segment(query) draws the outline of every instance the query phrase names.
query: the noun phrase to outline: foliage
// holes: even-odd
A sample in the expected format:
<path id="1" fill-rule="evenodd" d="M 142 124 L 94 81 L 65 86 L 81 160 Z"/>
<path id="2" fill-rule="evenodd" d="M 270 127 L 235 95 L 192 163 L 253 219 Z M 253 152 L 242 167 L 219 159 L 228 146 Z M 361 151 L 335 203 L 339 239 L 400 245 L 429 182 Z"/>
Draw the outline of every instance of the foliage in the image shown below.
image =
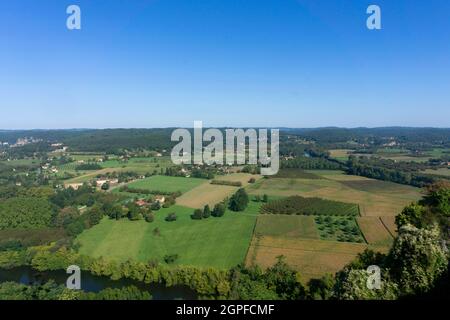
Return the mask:
<path id="1" fill-rule="evenodd" d="M 203 208 L 203 213 L 202 217 L 205 218 L 209 218 L 211 215 L 211 211 L 209 205 L 205 205 L 204 210 Z"/>
<path id="2" fill-rule="evenodd" d="M 100 164 L 96 163 L 86 163 L 84 164 L 76 165 L 75 170 L 85 171 L 92 170 L 98 170 L 102 169 L 102 166 Z"/>
<path id="3" fill-rule="evenodd" d="M 418 227 L 422 227 L 422 222 L 423 216 L 425 212 L 425 208 L 421 205 L 413 203 L 408 206 L 404 208 L 400 214 L 396 216 L 395 221 L 398 230 L 399 228 L 408 224 Z"/>
<path id="4" fill-rule="evenodd" d="M 315 169 L 336 170 L 343 169 L 343 165 L 338 162 L 323 158 L 304 157 L 300 156 L 293 159 L 285 160 L 281 161 L 281 166 L 280 164 L 281 169 L 286 169 L 290 168 L 310 170 Z"/>
<path id="5" fill-rule="evenodd" d="M 219 185 L 232 186 L 240 187 L 242 186 L 242 182 L 238 181 L 219 180 L 213 180 L 212 179 L 211 184 Z"/>
<path id="6" fill-rule="evenodd" d="M 440 237 L 439 229 L 436 226 L 431 229 L 419 229 L 411 225 L 407 225 L 400 228 L 398 237 L 395 240 L 389 255 L 390 266 L 392 274 L 405 294 L 418 293 L 424 292 L 432 288 L 435 282 L 446 270 L 448 263 L 448 258 L 445 250 L 442 245 L 442 241 Z"/>
<path id="7" fill-rule="evenodd" d="M 230 210 L 235 211 L 243 211 L 247 207 L 249 200 L 248 194 L 246 193 L 245 189 L 241 188 L 240 188 L 236 193 L 232 195 L 229 202 L 229 206 Z"/>
<path id="8" fill-rule="evenodd" d="M 225 205 L 223 203 L 219 203 L 215 205 L 213 210 L 211 214 L 212 216 L 217 217 L 222 217 L 224 214 L 226 210 L 226 209 Z"/>
<path id="9" fill-rule="evenodd" d="M 173 213 L 170 213 L 166 216 L 165 221 L 172 222 L 177 220 L 177 218 L 176 213 L 172 212 Z"/>
<path id="10" fill-rule="evenodd" d="M 407 171 L 407 169 L 398 167 L 398 163 L 392 160 L 387 160 L 375 158 L 361 157 L 357 158 L 351 155 L 347 163 L 347 173 L 349 174 L 363 176 L 370 178 L 382 180 L 419 187 L 423 187 L 437 181 L 437 179 L 431 175 L 427 175 L 416 172 L 412 170 Z"/>
<path id="11" fill-rule="evenodd" d="M 0 229 L 15 228 L 20 228 L 25 229 L 45 227 L 50 226 L 55 214 L 55 211 L 50 202 L 46 198 L 23 197 L 14 197 L 0 202 Z"/>
<path id="12" fill-rule="evenodd" d="M 354 204 L 316 198 L 306 198 L 299 196 L 293 196 L 283 199 L 270 201 L 270 202 L 262 206 L 261 213 L 282 214 L 316 215 L 328 215 L 351 216 L 356 216 L 358 213 L 358 206 Z"/>
<path id="13" fill-rule="evenodd" d="M 201 220 L 203 217 L 203 211 L 200 209 L 195 209 L 192 215 L 191 216 L 192 219 L 197 220 Z"/>

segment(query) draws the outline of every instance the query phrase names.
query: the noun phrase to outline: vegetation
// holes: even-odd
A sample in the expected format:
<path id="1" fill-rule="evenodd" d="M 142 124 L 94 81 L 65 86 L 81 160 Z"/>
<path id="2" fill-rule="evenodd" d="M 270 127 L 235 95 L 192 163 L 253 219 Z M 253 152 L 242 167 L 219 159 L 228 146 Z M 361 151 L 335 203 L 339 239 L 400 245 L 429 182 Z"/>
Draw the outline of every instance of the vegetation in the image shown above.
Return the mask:
<path id="1" fill-rule="evenodd" d="M 335 240 L 343 242 L 354 242 L 363 243 L 364 241 L 360 229 L 359 229 L 354 217 L 328 216 L 316 216 L 315 221 L 318 226 L 319 233 L 321 238 L 327 240 Z"/>
<path id="2" fill-rule="evenodd" d="M 55 211 L 50 202 L 46 198 L 30 197 L 14 197 L 0 202 L 0 229 L 15 228 L 20 228 L 25 229 L 45 227 L 50 226 L 54 215 L 55 215 Z"/>
<path id="3" fill-rule="evenodd" d="M 234 181 L 220 180 L 213 180 L 212 179 L 211 184 L 221 185 L 225 185 L 230 186 L 240 187 L 242 186 L 242 182 L 238 181 Z"/>
<path id="4" fill-rule="evenodd" d="M 325 215 L 348 216 L 354 216 L 358 215 L 358 206 L 354 204 L 340 202 L 336 201 L 326 200 L 318 198 L 306 198 L 299 196 L 293 196 L 283 199 L 271 201 L 261 207 L 261 213 L 276 214 L 286 214 L 293 215 L 291 214 L 304 215 Z"/>
<path id="5" fill-rule="evenodd" d="M 229 206 L 230 210 L 235 211 L 243 211 L 247 207 L 249 200 L 249 198 L 245 190 L 246 189 L 241 188 L 230 198 L 229 202 Z"/>

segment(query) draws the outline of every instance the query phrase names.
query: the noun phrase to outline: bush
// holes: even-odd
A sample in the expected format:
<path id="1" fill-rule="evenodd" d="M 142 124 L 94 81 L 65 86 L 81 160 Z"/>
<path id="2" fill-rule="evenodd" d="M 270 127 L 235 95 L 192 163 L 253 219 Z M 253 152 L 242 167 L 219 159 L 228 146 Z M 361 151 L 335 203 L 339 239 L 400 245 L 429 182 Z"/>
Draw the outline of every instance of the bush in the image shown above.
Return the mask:
<path id="1" fill-rule="evenodd" d="M 211 214 L 211 212 L 209 206 L 210 205 L 206 205 L 204 208 L 203 213 L 203 218 L 209 218 Z"/>
<path id="2" fill-rule="evenodd" d="M 179 257 L 178 254 L 168 254 L 164 256 L 164 260 L 167 264 L 171 264 L 175 262 Z"/>
<path id="3" fill-rule="evenodd" d="M 203 211 L 201 209 L 198 209 L 194 210 L 194 212 L 191 216 L 192 219 L 197 220 L 201 220 L 203 217 Z"/>
<path id="4" fill-rule="evenodd" d="M 242 185 L 243 184 L 239 181 L 235 181 L 219 180 L 213 180 L 212 179 L 211 184 L 220 185 L 232 186 L 241 187 Z"/>
<path id="5" fill-rule="evenodd" d="M 222 217 L 224 215 L 226 208 L 225 210 L 225 205 L 222 203 L 220 203 L 215 205 L 213 211 L 212 210 L 212 215 L 215 217 Z"/>
<path id="6" fill-rule="evenodd" d="M 247 193 L 246 193 L 245 189 L 241 188 L 232 196 L 229 202 L 229 206 L 230 210 L 235 211 L 243 211 L 247 207 L 249 200 Z"/>
<path id="7" fill-rule="evenodd" d="M 165 220 L 169 222 L 172 222 L 177 220 L 177 217 L 175 213 L 170 213 L 166 216 Z"/>
<path id="8" fill-rule="evenodd" d="M 149 213 L 145 213 L 144 216 L 145 221 L 150 223 L 154 221 L 154 216 L 152 212 L 147 212 Z"/>

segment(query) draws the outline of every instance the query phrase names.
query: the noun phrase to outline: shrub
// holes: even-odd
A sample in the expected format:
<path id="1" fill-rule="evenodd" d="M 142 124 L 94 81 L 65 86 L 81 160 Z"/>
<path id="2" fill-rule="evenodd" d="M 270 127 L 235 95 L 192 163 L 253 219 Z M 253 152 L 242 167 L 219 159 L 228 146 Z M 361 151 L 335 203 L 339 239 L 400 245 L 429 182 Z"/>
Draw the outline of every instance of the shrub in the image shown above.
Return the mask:
<path id="1" fill-rule="evenodd" d="M 168 254 L 164 256 L 164 260 L 167 264 L 171 264 L 175 262 L 179 257 L 178 254 Z"/>
<path id="2" fill-rule="evenodd" d="M 212 214 L 215 217 L 222 217 L 224 215 L 226 208 L 225 210 L 225 205 L 222 203 L 218 203 L 220 204 L 216 204 L 214 207 Z"/>
<path id="3" fill-rule="evenodd" d="M 170 213 L 166 216 L 165 220 L 169 222 L 176 221 L 177 219 L 177 217 L 175 213 Z"/>
<path id="4" fill-rule="evenodd" d="M 248 196 L 245 190 L 246 189 L 241 188 L 230 198 L 229 205 L 230 210 L 235 211 L 243 211 L 247 207 L 249 200 Z"/>
<path id="5" fill-rule="evenodd" d="M 198 209 L 194 210 L 194 212 L 191 216 L 192 219 L 197 220 L 201 220 L 203 217 L 203 211 L 201 209 Z"/>

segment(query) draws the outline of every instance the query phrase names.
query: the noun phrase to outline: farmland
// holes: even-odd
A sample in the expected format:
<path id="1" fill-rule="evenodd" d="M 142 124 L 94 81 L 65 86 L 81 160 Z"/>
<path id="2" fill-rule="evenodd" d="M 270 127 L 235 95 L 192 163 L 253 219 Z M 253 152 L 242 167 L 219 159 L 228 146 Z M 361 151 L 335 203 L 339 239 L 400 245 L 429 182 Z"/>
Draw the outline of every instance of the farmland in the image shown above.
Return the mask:
<path id="1" fill-rule="evenodd" d="M 293 196 L 283 199 L 272 201 L 262 207 L 262 211 L 265 213 L 278 214 L 291 214 L 314 215 L 330 215 L 355 216 L 359 213 L 357 205 L 353 204 L 321 199 L 319 198 L 306 198 L 298 196 Z"/>
<path id="2" fill-rule="evenodd" d="M 284 237 L 261 236 L 253 238 L 246 261 L 247 265 L 258 265 L 264 268 L 268 267 L 274 264 L 278 256 L 284 255 L 288 264 L 300 271 L 301 282 L 306 282 L 310 279 L 320 277 L 327 273 L 335 273 L 355 258 L 357 254 L 363 251 L 370 246 L 364 244 L 306 239 L 291 239 Z M 386 252 L 388 247 L 371 247 L 379 251 Z"/>
<path id="3" fill-rule="evenodd" d="M 303 197 L 328 199 L 349 205 L 351 207 L 339 207 L 327 206 L 318 211 L 329 215 L 305 216 L 278 214 L 263 214 L 259 216 L 251 246 L 245 262 L 249 265 L 255 264 L 265 267 L 272 265 L 280 254 L 286 256 L 287 262 L 299 271 L 303 281 L 315 277 L 319 277 L 328 272 L 333 273 L 340 269 L 366 248 L 371 248 L 377 251 L 386 252 L 392 243 L 395 232 L 394 216 L 400 212 L 404 206 L 421 197 L 419 189 L 407 186 L 355 176 L 347 175 L 340 171 L 330 170 L 307 170 L 306 172 L 320 177 L 311 179 L 293 178 L 262 179 L 255 184 L 247 187 L 250 194 L 259 195 L 264 193 L 277 197 L 297 195 Z M 348 216 L 338 216 L 339 209 L 353 213 Z M 352 203 L 357 204 L 360 210 L 352 211 Z M 286 202 L 286 198 L 274 202 Z M 268 203 L 269 207 L 275 203 Z"/>
<path id="4" fill-rule="evenodd" d="M 358 204 L 360 208 L 361 215 L 366 216 L 394 216 L 398 214 L 404 206 L 421 197 L 420 189 L 408 186 L 356 176 L 352 176 L 346 175 L 339 171 L 311 170 L 310 172 L 320 176 L 323 179 L 263 179 L 248 188 L 249 194 L 264 194 L 282 196 L 286 196 L 299 195 L 305 197 L 317 197 L 325 199 Z"/>
<path id="5" fill-rule="evenodd" d="M 128 184 L 129 188 L 141 189 L 152 190 L 157 190 L 165 192 L 175 192 L 179 191 L 183 193 L 188 191 L 206 182 L 204 179 L 190 178 L 181 177 L 161 176 L 153 176 L 148 178 L 138 180 L 134 182 Z"/>
<path id="6" fill-rule="evenodd" d="M 302 238 L 319 239 L 320 237 L 314 221 L 314 217 L 310 216 L 300 216 L 278 215 L 260 215 L 257 220 L 255 231 L 255 236 L 275 236 L 291 238 Z"/>
<path id="7" fill-rule="evenodd" d="M 236 213 L 227 211 L 223 217 L 218 218 L 212 217 L 198 221 L 191 219 L 192 209 L 184 207 L 178 205 L 170 208 L 163 208 L 155 213 L 155 220 L 152 224 L 144 221 L 129 221 L 125 219 L 118 221 L 104 218 L 100 224 L 86 231 L 76 239 L 80 246 L 80 252 L 95 257 L 102 257 L 113 260 L 120 261 L 131 259 L 146 262 L 152 260 L 163 262 L 164 255 L 178 254 L 177 265 L 211 266 L 219 268 L 229 268 L 243 262 L 251 239 L 259 205 L 252 203 L 244 212 Z M 178 220 L 171 222 L 164 221 L 167 214 L 175 211 Z"/>
<path id="8" fill-rule="evenodd" d="M 388 230 L 383 223 L 380 217 L 358 217 L 357 220 L 359 226 L 366 240 L 369 244 L 380 245 L 384 245 L 388 246 L 392 244 L 393 238 Z"/>

